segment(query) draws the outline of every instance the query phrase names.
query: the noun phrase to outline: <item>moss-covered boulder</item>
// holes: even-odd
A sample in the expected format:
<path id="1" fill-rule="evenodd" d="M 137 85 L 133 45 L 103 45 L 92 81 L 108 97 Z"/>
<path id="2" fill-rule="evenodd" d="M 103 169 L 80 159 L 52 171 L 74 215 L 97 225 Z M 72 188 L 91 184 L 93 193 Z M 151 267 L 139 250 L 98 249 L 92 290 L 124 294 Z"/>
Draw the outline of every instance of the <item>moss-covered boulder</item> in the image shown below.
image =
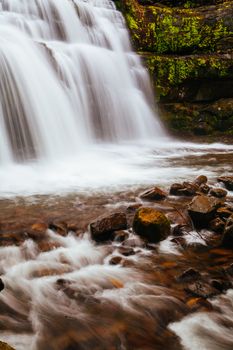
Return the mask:
<path id="1" fill-rule="evenodd" d="M 1 341 L 0 342 L 0 350 L 15 350 L 13 348 L 6 343 Z"/>
<path id="2" fill-rule="evenodd" d="M 141 207 L 136 211 L 135 216 L 133 222 L 133 229 L 135 233 L 142 237 L 147 239 L 150 243 L 157 243 L 162 240 L 166 239 L 170 232 L 170 223 L 166 216 L 161 212 L 153 208 L 147 207 Z"/>

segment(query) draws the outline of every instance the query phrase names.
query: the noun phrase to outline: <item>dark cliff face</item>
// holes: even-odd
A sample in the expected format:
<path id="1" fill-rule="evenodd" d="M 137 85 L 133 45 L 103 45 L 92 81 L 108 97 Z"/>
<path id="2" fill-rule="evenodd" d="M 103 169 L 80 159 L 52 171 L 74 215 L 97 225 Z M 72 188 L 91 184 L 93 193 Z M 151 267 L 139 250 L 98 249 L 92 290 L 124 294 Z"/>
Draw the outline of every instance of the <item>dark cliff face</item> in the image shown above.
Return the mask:
<path id="1" fill-rule="evenodd" d="M 158 101 L 164 118 L 171 129 L 199 134 L 207 134 L 218 132 L 233 134 L 233 1 L 211 0 L 157 0 L 121 0 L 117 3 L 125 16 L 126 21 L 131 33 L 132 43 L 135 48 L 141 55 L 145 61 L 153 80 Z"/>

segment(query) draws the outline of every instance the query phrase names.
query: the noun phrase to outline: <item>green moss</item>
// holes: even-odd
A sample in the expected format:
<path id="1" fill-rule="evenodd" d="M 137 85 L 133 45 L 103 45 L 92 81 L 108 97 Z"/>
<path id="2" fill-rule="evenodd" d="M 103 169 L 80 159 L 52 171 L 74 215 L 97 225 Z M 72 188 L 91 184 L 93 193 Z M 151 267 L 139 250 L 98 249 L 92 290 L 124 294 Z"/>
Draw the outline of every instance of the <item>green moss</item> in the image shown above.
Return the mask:
<path id="1" fill-rule="evenodd" d="M 220 78 L 233 76 L 233 60 L 229 59 L 217 54 L 207 55 L 174 56 L 168 56 L 150 54 L 144 56 L 150 73 L 154 81 L 157 92 L 159 98 L 169 95 L 175 87 L 179 87 L 183 83 L 188 80 Z"/>
<path id="2" fill-rule="evenodd" d="M 227 36 L 233 36 L 233 21 L 226 18 L 224 8 L 217 7 L 211 11 L 216 11 L 216 19 L 209 21 L 203 13 L 199 9 L 172 8 L 157 6 L 140 6 L 136 0 L 121 0 L 123 5 L 123 9 L 129 29 L 131 30 L 133 43 L 138 50 L 149 51 L 155 52 L 159 54 L 166 53 L 173 53 L 197 51 L 214 52 L 218 41 Z M 229 6 L 233 10 L 233 3 L 228 3 L 223 6 Z"/>

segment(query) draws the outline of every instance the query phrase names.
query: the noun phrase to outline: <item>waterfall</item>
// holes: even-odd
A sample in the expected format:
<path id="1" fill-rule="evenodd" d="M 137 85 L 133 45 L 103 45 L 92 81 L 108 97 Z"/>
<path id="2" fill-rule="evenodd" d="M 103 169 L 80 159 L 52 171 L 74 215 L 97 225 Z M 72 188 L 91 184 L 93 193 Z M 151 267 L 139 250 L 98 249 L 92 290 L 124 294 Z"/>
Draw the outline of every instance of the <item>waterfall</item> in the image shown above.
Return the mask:
<path id="1" fill-rule="evenodd" d="M 131 49 L 129 38 L 122 15 L 117 11 L 113 2 L 108 0 L 0 0 L 1 19 L 0 32 L 0 163 L 7 162 L 13 163 L 25 160 L 56 159 L 60 157 L 75 154 L 87 145 L 99 142 L 117 143 L 159 136 L 164 134 L 161 126 L 154 113 L 152 94 L 148 74 L 141 64 L 140 59 Z"/>

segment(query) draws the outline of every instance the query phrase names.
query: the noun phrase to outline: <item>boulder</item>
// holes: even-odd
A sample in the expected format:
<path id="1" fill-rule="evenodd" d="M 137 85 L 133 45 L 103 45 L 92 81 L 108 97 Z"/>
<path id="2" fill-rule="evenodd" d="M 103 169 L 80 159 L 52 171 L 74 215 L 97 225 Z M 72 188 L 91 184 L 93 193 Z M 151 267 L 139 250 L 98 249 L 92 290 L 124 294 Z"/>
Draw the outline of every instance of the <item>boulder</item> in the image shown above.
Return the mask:
<path id="1" fill-rule="evenodd" d="M 123 212 L 116 212 L 106 216 L 102 216 L 96 219 L 95 221 L 91 223 L 89 227 L 92 238 L 94 240 L 98 242 L 104 241 L 112 239 L 113 233 L 114 231 L 127 229 L 127 221 L 126 214 Z"/>
<path id="2" fill-rule="evenodd" d="M 222 182 L 228 190 L 233 191 L 233 176 L 221 176 L 223 177 L 219 177 L 218 180 L 217 178 L 218 182 Z"/>
<path id="3" fill-rule="evenodd" d="M 225 226 L 223 239 L 222 242 L 222 246 L 228 249 L 233 249 L 233 215 L 231 215 L 228 219 Z"/>
<path id="4" fill-rule="evenodd" d="M 208 226 L 209 222 L 213 219 L 214 219 L 215 213 L 217 209 L 221 204 L 220 200 L 214 197 L 202 195 L 201 195 L 194 197 L 188 207 L 188 212 L 192 220 L 195 227 L 198 228 L 204 228 Z"/>
<path id="5" fill-rule="evenodd" d="M 166 239 L 170 232 L 170 223 L 166 216 L 161 212 L 153 208 L 147 207 L 139 208 L 135 214 L 133 225 L 134 232 L 140 236 L 145 238 L 152 243 L 156 243 L 162 240 Z"/>
<path id="6" fill-rule="evenodd" d="M 212 196 L 213 196 L 217 198 L 225 198 L 227 195 L 227 191 L 225 189 L 219 188 L 212 188 L 211 190 L 210 188 L 209 195 Z"/>
<path id="7" fill-rule="evenodd" d="M 167 196 L 166 192 L 157 187 L 153 187 L 143 192 L 140 196 L 142 199 L 153 200 L 162 200 L 166 198 Z"/>

